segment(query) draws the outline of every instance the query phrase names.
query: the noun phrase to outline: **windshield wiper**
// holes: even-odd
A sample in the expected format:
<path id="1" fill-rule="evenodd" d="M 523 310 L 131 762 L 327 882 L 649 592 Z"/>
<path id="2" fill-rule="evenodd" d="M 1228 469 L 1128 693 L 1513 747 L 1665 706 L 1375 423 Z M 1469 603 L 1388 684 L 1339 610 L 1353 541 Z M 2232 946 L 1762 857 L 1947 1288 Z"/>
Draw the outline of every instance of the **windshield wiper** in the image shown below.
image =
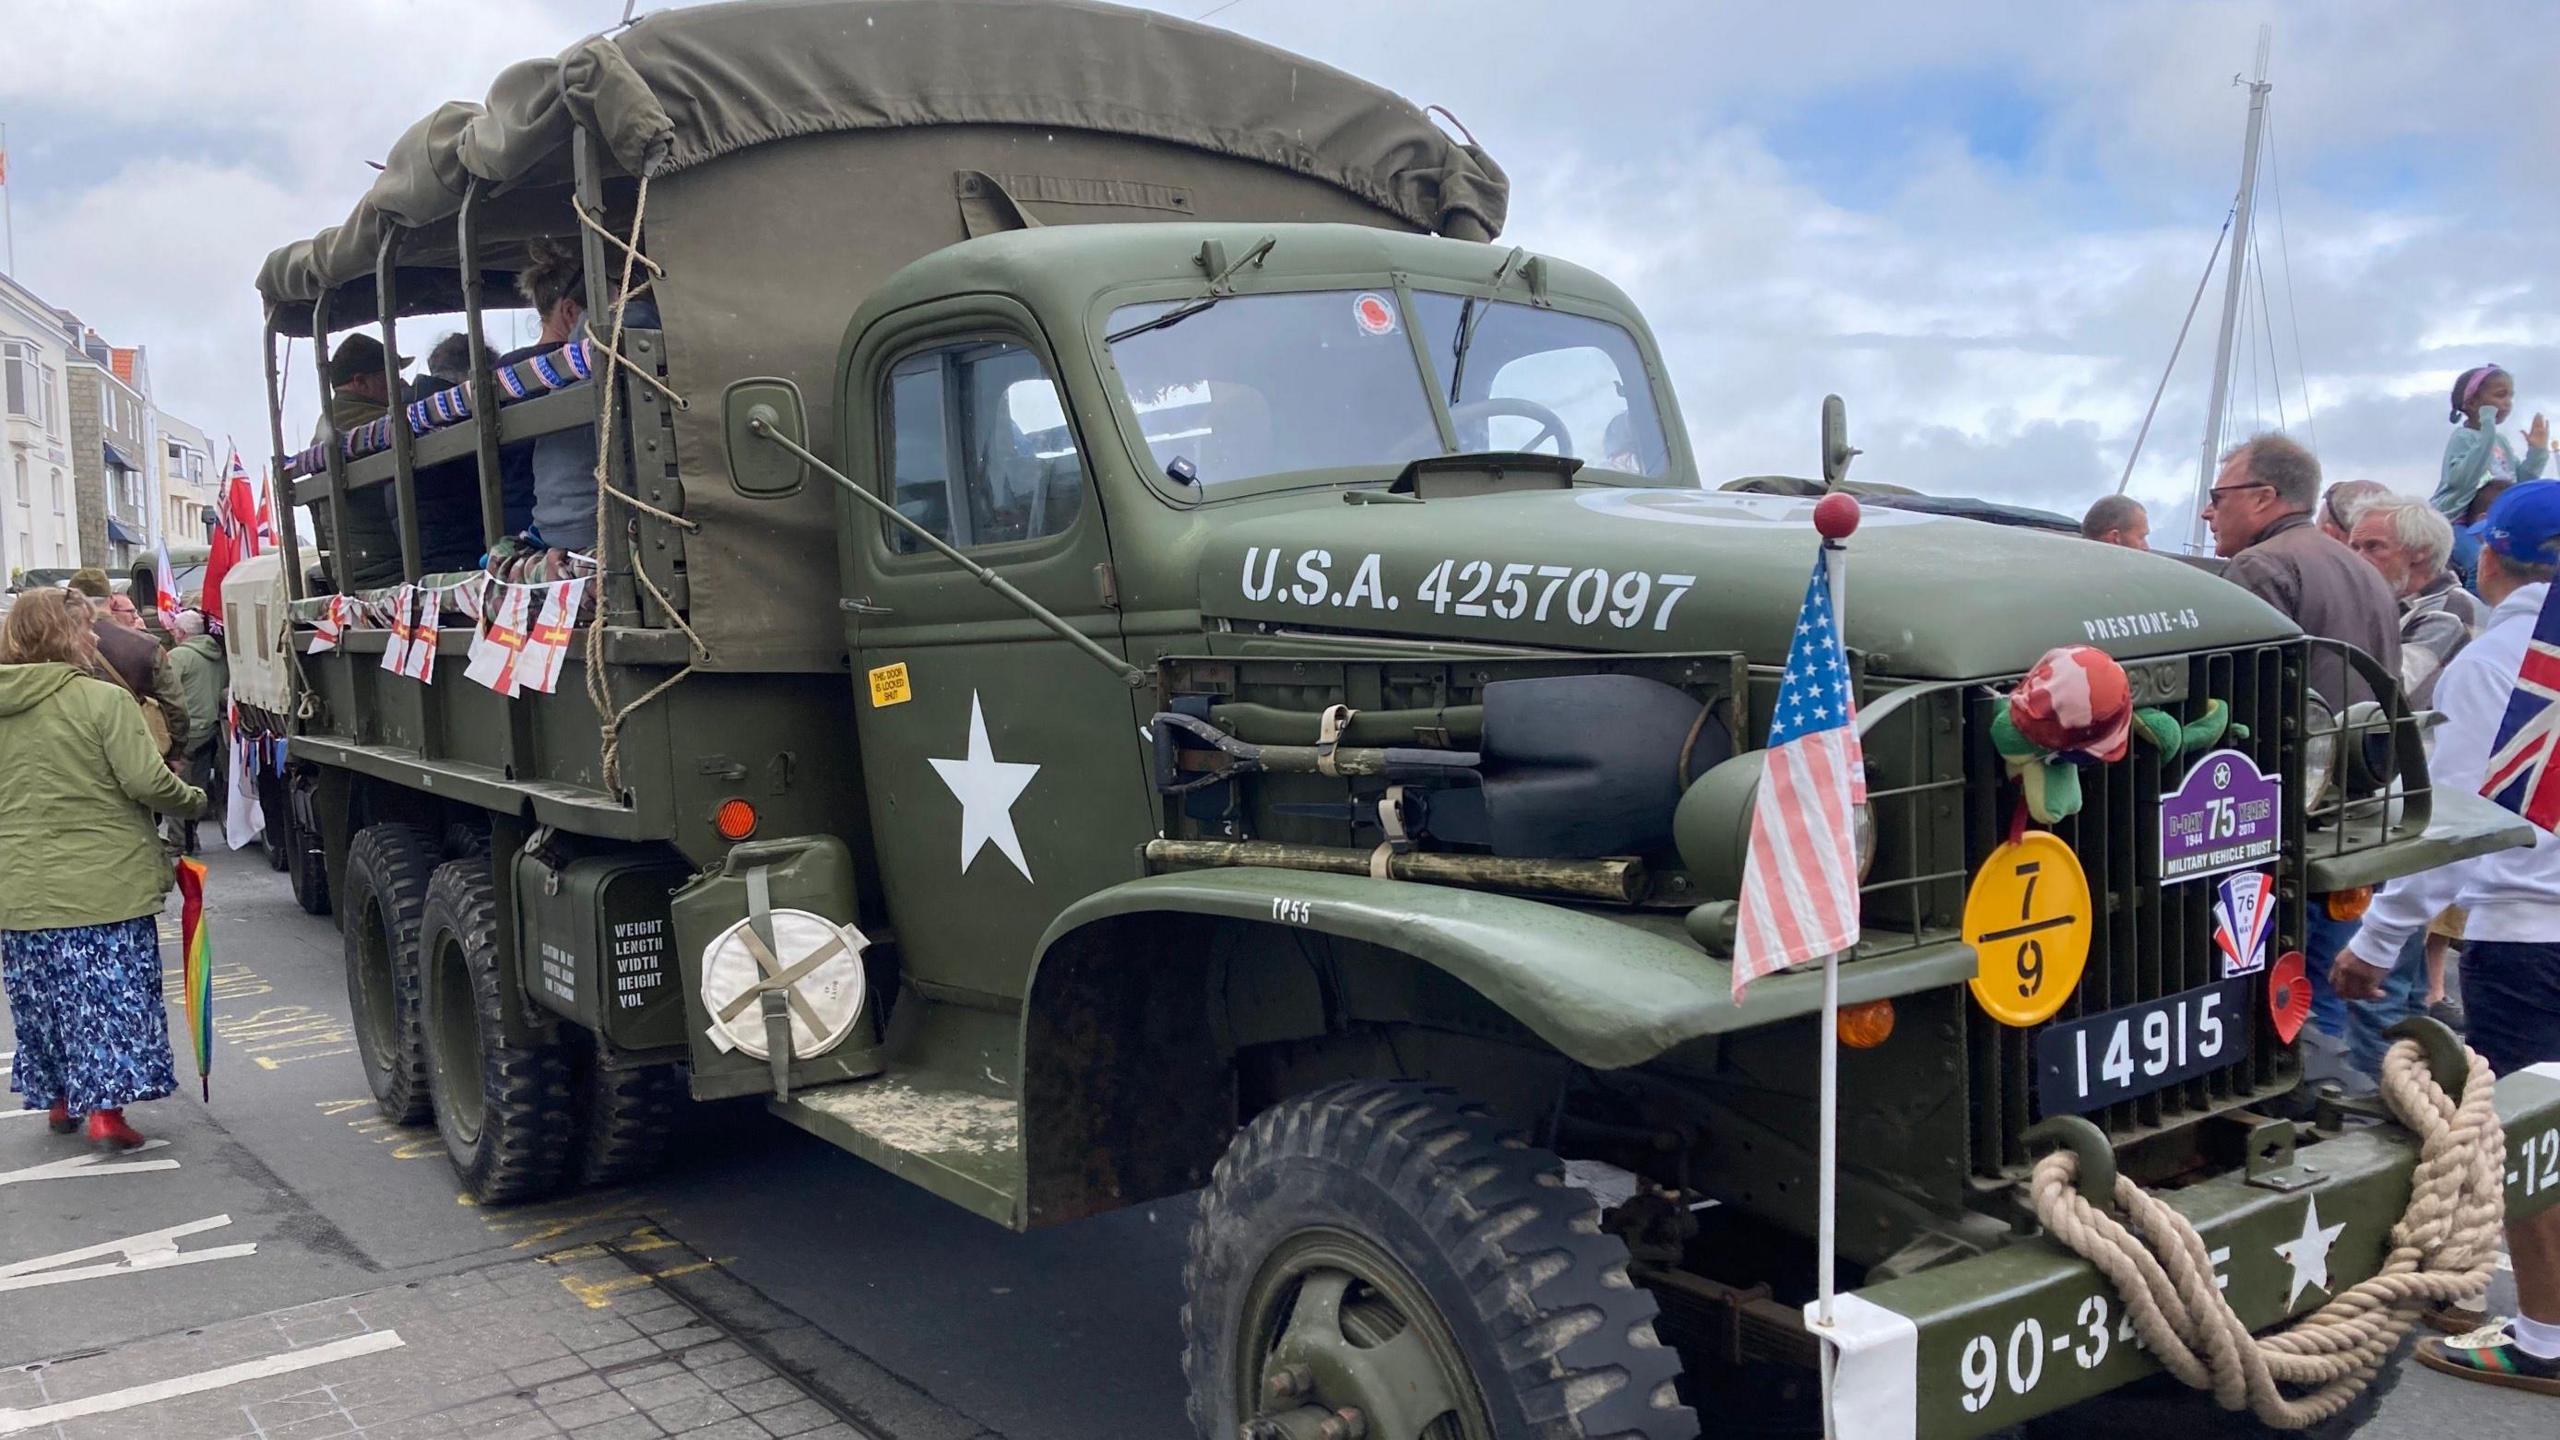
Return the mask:
<path id="1" fill-rule="evenodd" d="M 1202 294 L 1161 314 L 1105 336 L 1106 345 L 1114 345 L 1138 335 L 1171 327 L 1214 307 L 1232 294 L 1228 286 L 1233 276 L 1247 265 L 1257 263 L 1276 248 L 1276 236 L 1265 236 L 1243 255 L 1217 273 Z"/>
<path id="2" fill-rule="evenodd" d="M 1454 343 L 1448 401 L 1452 407 L 1460 404 L 1467 359 L 1475 335 L 1480 306 L 1491 303 L 1475 296 L 1468 296 L 1463 302 Z M 1498 288 L 1511 269 L 1525 254 L 1525 247 L 1515 247 L 1504 260 L 1487 283 L 1490 288 Z"/>

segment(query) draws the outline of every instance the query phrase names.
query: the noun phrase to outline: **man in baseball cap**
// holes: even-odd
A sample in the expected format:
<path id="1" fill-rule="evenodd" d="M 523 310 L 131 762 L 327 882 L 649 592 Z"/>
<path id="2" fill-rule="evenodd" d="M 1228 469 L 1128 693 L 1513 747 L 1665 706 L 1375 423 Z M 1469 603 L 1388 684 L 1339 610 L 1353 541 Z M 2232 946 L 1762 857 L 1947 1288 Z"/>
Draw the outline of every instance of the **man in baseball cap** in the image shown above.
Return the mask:
<path id="1" fill-rule="evenodd" d="M 2378 896 L 2330 970 L 2335 993 L 2350 999 L 2377 996 L 2396 964 L 2409 964 L 2410 943 L 2448 905 L 2468 906 L 2462 969 L 2470 1043 L 2500 1075 L 2560 1060 L 2560 836 L 2536 829 L 2533 847 L 2499 851 L 2394 881 Z M 2520 483 L 2499 498 L 2473 531 L 2481 540 L 2479 592 L 2493 607 L 2487 630 L 2453 657 L 2438 679 L 2433 701 L 2445 718 L 2435 738 L 2430 779 L 2441 791 L 2478 792 L 2560 556 L 2560 483 Z M 2418 1349 L 2421 1364 L 2463 1378 L 2560 1397 L 2560 1208 L 2507 1226 L 2520 1305 L 2518 1316 L 2489 1323 L 2487 1315 L 2438 1310 L 2428 1318 L 2446 1328 L 2484 1321 L 2454 1339 L 2425 1341 Z"/>

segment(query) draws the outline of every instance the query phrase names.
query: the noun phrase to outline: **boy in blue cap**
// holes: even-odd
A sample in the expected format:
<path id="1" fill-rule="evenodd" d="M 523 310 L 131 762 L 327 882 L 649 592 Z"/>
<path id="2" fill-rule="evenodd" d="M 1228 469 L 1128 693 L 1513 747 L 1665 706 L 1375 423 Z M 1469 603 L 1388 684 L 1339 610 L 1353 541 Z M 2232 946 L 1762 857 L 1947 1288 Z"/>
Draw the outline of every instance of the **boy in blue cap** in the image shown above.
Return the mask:
<path id="1" fill-rule="evenodd" d="M 2352 1000 L 2378 995 L 2408 941 L 2449 904 L 2467 906 L 2463 969 L 2469 1041 L 2501 1076 L 2530 1067 L 2560 1074 L 2560 835 L 2537 829 L 2533 846 L 2496 852 L 2395 881 L 2379 895 L 2330 970 L 2335 993 Z M 2560 557 L 2560 483 L 2527 483 L 2500 495 L 2474 533 L 2482 541 L 2478 590 L 2493 607 L 2487 629 L 2452 659 L 2438 680 L 2433 700 L 2446 719 L 2435 737 L 2431 783 L 2448 791 L 2478 792 Z M 2451 1339 L 2423 1342 L 2417 1356 L 2429 1369 L 2560 1398 L 2560 1207 L 2507 1226 L 2520 1312 Z"/>

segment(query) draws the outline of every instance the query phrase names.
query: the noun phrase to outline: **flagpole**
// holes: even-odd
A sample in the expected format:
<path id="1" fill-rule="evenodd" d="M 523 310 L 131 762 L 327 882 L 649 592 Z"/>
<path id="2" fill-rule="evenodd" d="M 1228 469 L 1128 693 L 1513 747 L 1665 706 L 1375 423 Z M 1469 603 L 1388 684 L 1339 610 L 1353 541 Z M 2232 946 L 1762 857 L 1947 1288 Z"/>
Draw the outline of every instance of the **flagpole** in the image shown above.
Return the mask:
<path id="1" fill-rule="evenodd" d="M 1823 958 L 1818 1063 L 1817 1329 L 1821 1333 L 1820 1372 L 1823 1424 L 1826 1440 L 1839 1440 L 1832 1406 L 1837 1352 L 1830 1334 L 1835 1322 L 1837 1197 L 1839 952 Z M 1843 657 L 1848 655 L 1845 605 L 1847 588 L 1845 539 L 1856 530 L 1861 516 L 1855 497 L 1837 490 L 1817 504 L 1814 520 L 1820 534 L 1833 614 L 1833 625 Z"/>
<path id="2" fill-rule="evenodd" d="M 17 275 L 14 247 L 14 223 L 12 195 L 13 191 L 6 177 L 6 124 L 0 124 L 0 232 L 5 232 L 7 272 L 14 280 Z"/>

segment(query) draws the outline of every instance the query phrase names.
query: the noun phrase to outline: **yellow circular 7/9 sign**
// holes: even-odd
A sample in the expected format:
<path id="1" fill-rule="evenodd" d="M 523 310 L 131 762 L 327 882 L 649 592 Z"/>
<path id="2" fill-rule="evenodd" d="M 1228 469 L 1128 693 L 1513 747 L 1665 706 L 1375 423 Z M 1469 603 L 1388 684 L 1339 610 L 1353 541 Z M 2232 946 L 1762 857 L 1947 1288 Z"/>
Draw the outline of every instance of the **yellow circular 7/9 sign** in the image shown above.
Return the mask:
<path id="1" fill-rule="evenodd" d="M 2049 1020 L 2076 989 L 2085 967 L 2091 938 L 2092 900 L 2083 869 L 2068 845 L 2050 832 L 2033 832 L 1995 848 L 1972 880 L 1963 917 L 1963 938 L 1977 953 L 1978 965 L 1970 986 L 1980 1008 L 2001 1022 L 2017 1028 Z"/>

